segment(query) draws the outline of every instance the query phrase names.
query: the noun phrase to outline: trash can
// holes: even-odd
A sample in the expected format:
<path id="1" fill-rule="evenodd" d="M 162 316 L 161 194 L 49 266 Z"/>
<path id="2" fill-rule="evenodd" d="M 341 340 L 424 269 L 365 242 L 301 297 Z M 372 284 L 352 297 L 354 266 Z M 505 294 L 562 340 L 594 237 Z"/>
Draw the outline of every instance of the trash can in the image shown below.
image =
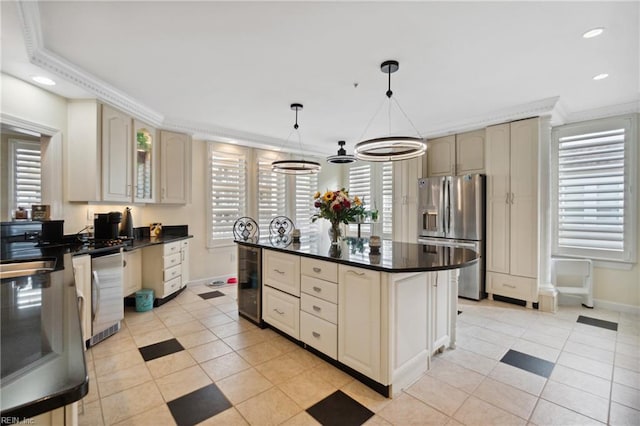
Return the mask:
<path id="1" fill-rule="evenodd" d="M 154 300 L 154 293 L 153 289 L 142 289 L 135 292 L 136 306 L 136 312 L 143 312 L 151 310 L 153 306 Z"/>

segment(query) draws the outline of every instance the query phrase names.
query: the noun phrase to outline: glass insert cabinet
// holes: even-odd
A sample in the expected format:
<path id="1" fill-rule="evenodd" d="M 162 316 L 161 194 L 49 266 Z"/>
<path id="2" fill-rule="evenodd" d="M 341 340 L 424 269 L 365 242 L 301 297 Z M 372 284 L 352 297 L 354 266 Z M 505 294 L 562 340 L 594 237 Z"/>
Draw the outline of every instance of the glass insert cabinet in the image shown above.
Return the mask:
<path id="1" fill-rule="evenodd" d="M 155 147 L 156 139 L 156 129 L 134 119 L 134 154 L 133 158 L 134 168 L 134 197 L 136 202 L 152 202 L 155 200 L 154 191 L 155 191 L 154 184 L 156 172 L 156 151 Z"/>

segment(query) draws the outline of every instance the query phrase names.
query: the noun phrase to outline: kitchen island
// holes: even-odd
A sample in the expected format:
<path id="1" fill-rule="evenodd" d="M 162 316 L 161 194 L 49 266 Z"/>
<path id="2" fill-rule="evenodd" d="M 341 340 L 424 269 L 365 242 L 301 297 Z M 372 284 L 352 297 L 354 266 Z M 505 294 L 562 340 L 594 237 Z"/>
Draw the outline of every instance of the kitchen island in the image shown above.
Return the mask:
<path id="1" fill-rule="evenodd" d="M 392 396 L 418 379 L 430 366 L 431 356 L 445 347 L 455 348 L 455 330 L 457 311 L 457 271 L 478 261 L 476 252 L 464 248 L 384 241 L 378 252 L 371 250 L 365 238 L 345 238 L 337 248 L 321 235 L 314 239 L 302 238 L 296 243 L 287 236 L 272 236 L 254 240 L 238 241 L 239 277 L 238 301 L 240 313 L 247 304 L 244 295 L 248 295 L 259 308 L 258 321 L 274 328 L 349 373 L 385 396 Z"/>

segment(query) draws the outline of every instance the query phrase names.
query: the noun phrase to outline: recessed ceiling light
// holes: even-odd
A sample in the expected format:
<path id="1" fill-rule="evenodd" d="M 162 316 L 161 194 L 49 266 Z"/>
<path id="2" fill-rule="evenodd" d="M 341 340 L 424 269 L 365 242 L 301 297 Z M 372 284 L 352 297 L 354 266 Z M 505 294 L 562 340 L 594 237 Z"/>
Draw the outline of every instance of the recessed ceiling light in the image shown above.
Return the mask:
<path id="1" fill-rule="evenodd" d="M 583 38 L 585 38 L 587 39 L 596 37 L 600 35 L 604 32 L 604 28 L 600 27 L 596 27 L 598 28 L 594 28 L 588 31 L 583 34 Z"/>
<path id="2" fill-rule="evenodd" d="M 606 73 L 602 73 L 593 77 L 593 80 L 597 80 L 595 81 L 606 79 L 609 75 Z"/>
<path id="3" fill-rule="evenodd" d="M 45 85 L 50 86 L 56 85 L 56 82 L 49 78 L 44 76 L 32 76 L 32 80 L 33 80 L 38 83 Z"/>

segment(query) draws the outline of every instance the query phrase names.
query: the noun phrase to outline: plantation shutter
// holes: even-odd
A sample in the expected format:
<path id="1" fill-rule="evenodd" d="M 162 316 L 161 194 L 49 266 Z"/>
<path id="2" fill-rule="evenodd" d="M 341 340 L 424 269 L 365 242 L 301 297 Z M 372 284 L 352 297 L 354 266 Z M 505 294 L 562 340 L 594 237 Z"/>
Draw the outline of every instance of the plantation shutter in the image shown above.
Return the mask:
<path id="1" fill-rule="evenodd" d="M 606 250 L 619 252 L 624 250 L 625 167 L 625 128 L 619 128 L 610 130 L 563 137 L 558 138 L 558 211 L 558 247 Z"/>
<path id="2" fill-rule="evenodd" d="M 233 238 L 233 224 L 238 218 L 246 215 L 247 196 L 246 191 L 246 178 L 247 168 L 246 159 L 243 154 L 216 152 L 210 146 L 211 220 L 210 246 L 231 242 Z"/>
<path id="3" fill-rule="evenodd" d="M 349 196 L 353 199 L 357 195 L 363 202 L 366 210 L 370 210 L 373 204 L 372 183 L 372 167 L 369 163 L 362 165 L 352 165 L 349 170 L 349 183 L 347 188 L 349 192 Z M 353 234 L 357 234 L 357 225 L 349 225 L 348 231 Z M 361 232 L 365 233 L 369 230 L 369 225 L 361 225 Z"/>
<path id="4" fill-rule="evenodd" d="M 271 167 L 272 159 L 258 159 L 258 222 L 261 235 L 269 235 L 269 225 L 272 219 L 276 216 L 287 215 L 287 205 L 286 176 L 272 171 Z"/>
<path id="5" fill-rule="evenodd" d="M 309 237 L 309 240 L 316 241 L 318 230 L 318 223 L 311 223 L 311 217 L 316 211 L 313 205 L 313 194 L 317 191 L 318 185 L 318 175 L 301 175 L 295 176 L 295 217 L 294 221 L 296 228 L 300 229 L 301 235 Z"/>
<path id="6" fill-rule="evenodd" d="M 13 184 L 14 204 L 16 208 L 21 207 L 27 209 L 31 209 L 32 204 L 41 204 L 42 195 L 41 178 L 41 144 L 37 142 L 17 141 L 12 141 L 13 151 Z"/>
<path id="7" fill-rule="evenodd" d="M 382 212 L 378 212 L 381 214 L 382 230 L 383 238 L 392 239 L 393 208 L 393 162 L 386 162 L 382 164 Z"/>

